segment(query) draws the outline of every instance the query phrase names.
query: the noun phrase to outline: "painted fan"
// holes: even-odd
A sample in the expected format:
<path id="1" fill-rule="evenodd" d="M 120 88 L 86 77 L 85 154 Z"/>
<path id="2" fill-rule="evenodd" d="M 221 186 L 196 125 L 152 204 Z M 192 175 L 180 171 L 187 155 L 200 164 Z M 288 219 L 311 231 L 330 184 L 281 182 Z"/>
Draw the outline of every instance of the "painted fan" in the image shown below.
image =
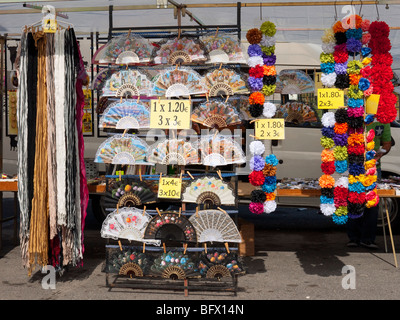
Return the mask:
<path id="1" fill-rule="evenodd" d="M 278 118 L 284 118 L 286 122 L 292 122 L 298 124 L 302 124 L 306 122 L 318 122 L 317 115 L 313 109 L 309 106 L 300 102 L 289 102 L 279 106 L 277 109 L 275 117 Z"/>
<path id="2" fill-rule="evenodd" d="M 226 68 L 217 68 L 207 73 L 203 78 L 204 85 L 207 89 L 209 96 L 231 96 L 235 94 L 245 94 L 249 92 L 249 91 L 246 85 L 246 80 L 240 74 L 233 70 Z"/>
<path id="3" fill-rule="evenodd" d="M 241 237 L 236 225 L 232 219 L 228 214 L 223 212 L 219 210 L 202 210 L 197 213 L 192 215 L 189 219 L 196 231 L 197 237 L 197 241 L 201 243 L 208 242 L 233 242 L 238 243 L 242 242 Z"/>
<path id="4" fill-rule="evenodd" d="M 206 35 L 200 38 L 207 50 L 209 54 L 209 59 L 206 63 L 246 63 L 245 55 L 243 53 L 240 43 L 235 36 L 227 33 L 219 33 L 216 35 L 214 34 Z"/>
<path id="5" fill-rule="evenodd" d="M 120 181 L 112 180 L 108 182 L 106 193 L 102 199 L 103 207 L 107 209 L 112 208 L 135 207 L 139 207 L 143 205 L 154 203 L 157 201 L 158 186 L 156 182 L 151 180 L 141 181 L 138 179 L 132 179 L 124 178 Z"/>
<path id="6" fill-rule="evenodd" d="M 94 55 L 92 61 L 93 64 L 128 64 L 147 63 L 151 61 L 151 55 L 154 47 L 150 41 L 134 33 L 131 33 L 115 37 L 106 44 L 98 49 Z"/>
<path id="7" fill-rule="evenodd" d="M 119 101 L 114 102 L 107 107 L 102 116 L 99 123 L 99 128 L 106 129 L 110 128 L 115 129 L 143 129 L 150 128 L 150 116 L 149 103 L 142 101 L 138 103 L 134 100 L 128 99 L 121 102 Z"/>
<path id="8" fill-rule="evenodd" d="M 221 166 L 231 164 L 238 164 L 246 162 L 246 158 L 244 153 L 241 147 L 231 136 L 227 136 L 216 134 L 209 134 L 201 137 L 198 143 L 194 143 L 195 147 L 200 150 L 201 156 L 201 161 L 203 165 L 215 167 L 216 166 Z"/>
<path id="9" fill-rule="evenodd" d="M 169 251 L 164 253 L 163 253 L 154 259 L 150 269 L 152 275 L 159 276 L 163 278 L 172 279 L 185 279 L 189 277 L 200 277 L 196 267 L 196 264 L 193 260 L 193 255 L 188 255 L 178 251 Z"/>
<path id="10" fill-rule="evenodd" d="M 304 71 L 298 70 L 282 70 L 277 77 L 276 86 L 276 93 L 285 94 L 294 94 L 313 93 L 315 89 L 314 82 Z"/>
<path id="11" fill-rule="evenodd" d="M 194 38 L 184 37 L 177 38 L 166 40 L 158 44 L 158 48 L 153 49 L 153 62 L 156 64 L 169 64 L 174 65 L 178 64 L 180 65 L 194 63 L 199 63 L 208 60 L 207 52 L 202 42 Z"/>
<path id="12" fill-rule="evenodd" d="M 152 90 L 153 85 L 146 74 L 141 71 L 130 69 L 120 69 L 119 71 L 112 73 L 110 77 L 106 78 L 102 91 L 102 96 L 109 96 L 122 97 L 129 96 L 133 97 L 142 96 L 149 96 Z"/>
<path id="13" fill-rule="evenodd" d="M 92 90 L 94 90 L 101 91 L 105 83 L 113 74 L 118 72 L 120 70 L 119 69 L 115 67 L 113 68 L 108 68 L 104 69 L 97 73 L 92 82 Z"/>
<path id="14" fill-rule="evenodd" d="M 157 142 L 151 146 L 147 154 L 147 160 L 152 163 L 164 164 L 169 165 L 173 164 L 182 165 L 195 164 L 199 164 L 199 160 L 198 149 L 194 148 L 191 142 L 188 142 L 182 139 L 166 139 L 160 142 Z"/>
<path id="15" fill-rule="evenodd" d="M 201 274 L 206 276 L 206 278 L 218 278 L 229 277 L 233 274 L 240 275 L 245 273 L 245 269 L 243 264 L 240 258 L 236 253 L 232 251 L 229 253 L 217 250 L 212 250 L 214 251 L 202 252 L 200 255 L 199 269 Z"/>
<path id="16" fill-rule="evenodd" d="M 218 100 L 209 100 L 211 101 L 201 103 L 198 107 L 194 109 L 191 116 L 191 120 L 193 121 L 212 128 L 216 126 L 221 128 L 233 125 L 240 124 L 241 120 L 237 111 L 233 106 L 228 103 L 223 102 Z"/>
<path id="17" fill-rule="evenodd" d="M 173 97 L 186 96 L 206 93 L 207 91 L 202 81 L 202 78 L 199 73 L 190 68 L 186 67 L 180 67 L 178 68 L 168 68 L 161 71 L 154 77 L 153 81 L 154 85 L 152 95 L 157 96 Z"/>
<path id="18" fill-rule="evenodd" d="M 162 243 L 158 240 L 143 240 L 144 230 L 146 229 L 147 225 L 151 219 L 150 215 L 136 208 L 130 207 L 125 207 L 117 209 L 108 215 L 103 222 L 101 230 L 101 237 L 106 238 L 110 238 L 116 240 L 122 239 L 126 239 L 130 241 L 135 241 L 144 242 L 149 244 L 153 244 L 158 246 Z"/>
<path id="19" fill-rule="evenodd" d="M 104 271 L 111 273 L 117 273 L 121 275 L 132 277 L 141 277 L 147 274 L 151 266 L 152 260 L 147 254 L 139 251 L 133 247 L 124 246 L 122 250 L 117 246 L 107 245 L 106 248 L 106 255 L 107 257 L 105 262 Z"/>
<path id="20" fill-rule="evenodd" d="M 205 176 L 207 177 L 198 178 L 192 181 L 186 188 L 182 195 L 182 202 L 194 203 L 201 204 L 205 204 L 210 203 L 215 206 L 226 205 L 235 205 L 235 196 L 229 184 L 218 178 L 214 177 L 209 177 Z"/>
<path id="21" fill-rule="evenodd" d="M 133 135 L 128 134 L 122 135 L 121 133 L 116 135 L 112 136 L 103 142 L 99 147 L 96 154 L 94 162 L 100 163 L 121 164 L 133 165 L 136 164 L 150 164 L 145 161 L 147 152 L 148 146 L 145 141 Z"/>
<path id="22" fill-rule="evenodd" d="M 160 215 L 155 215 L 152 219 L 148 224 L 144 234 L 144 239 L 157 239 L 163 242 L 173 241 L 190 242 L 195 242 L 197 238 L 196 236 L 196 232 L 193 226 L 190 222 L 185 216 L 175 212 L 164 212 Z"/>

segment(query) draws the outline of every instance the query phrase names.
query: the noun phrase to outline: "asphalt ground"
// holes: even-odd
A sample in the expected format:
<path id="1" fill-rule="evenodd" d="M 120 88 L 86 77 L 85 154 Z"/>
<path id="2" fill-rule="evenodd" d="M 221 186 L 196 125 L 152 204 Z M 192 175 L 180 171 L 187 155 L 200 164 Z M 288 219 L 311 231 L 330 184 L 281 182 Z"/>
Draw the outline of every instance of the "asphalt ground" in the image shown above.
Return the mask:
<path id="1" fill-rule="evenodd" d="M 334 225 L 330 219 L 318 213 L 318 209 L 292 208 L 280 207 L 271 215 L 255 216 L 242 208 L 238 216 L 255 224 L 255 255 L 243 258 L 247 270 L 246 274 L 238 278 L 238 291 L 236 296 L 229 292 L 190 291 L 186 297 L 182 290 L 177 291 L 153 289 L 112 288 L 106 287 L 106 276 L 102 269 L 105 257 L 105 239 L 100 238 L 100 224 L 93 218 L 90 205 L 86 222 L 84 263 L 82 267 L 76 268 L 71 267 L 61 276 L 57 276 L 55 288 L 43 289 L 42 284 L 45 275 L 38 269 L 29 278 L 27 270 L 22 267 L 19 247 L 12 242 L 12 221 L 3 224 L 3 247 L 0 253 L 0 300 L 53 300 L 86 301 L 92 300 L 113 301 L 128 301 L 141 303 L 152 302 L 151 309 L 155 313 L 156 307 L 176 303 L 200 302 L 206 304 L 214 304 L 227 303 L 235 305 L 255 301 L 259 303 L 255 308 L 264 308 L 263 301 L 356 301 L 397 301 L 400 297 L 400 285 L 399 268 L 396 268 L 390 238 L 387 234 L 385 251 L 384 235 L 377 235 L 378 250 L 372 250 L 360 247 L 348 249 L 345 227 Z M 5 214 L 10 214 L 13 200 L 5 198 L 3 206 Z M 394 247 L 399 247 L 400 239 L 399 234 L 394 234 Z M 396 259 L 400 262 L 400 257 L 396 250 Z"/>

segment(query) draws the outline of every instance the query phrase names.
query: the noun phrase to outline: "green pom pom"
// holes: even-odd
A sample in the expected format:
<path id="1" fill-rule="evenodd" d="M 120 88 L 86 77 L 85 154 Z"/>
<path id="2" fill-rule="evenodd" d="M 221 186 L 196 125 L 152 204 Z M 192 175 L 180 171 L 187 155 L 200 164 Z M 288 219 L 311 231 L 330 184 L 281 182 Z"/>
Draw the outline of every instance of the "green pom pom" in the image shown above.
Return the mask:
<path id="1" fill-rule="evenodd" d="M 335 215 L 340 216 L 347 215 L 348 213 L 348 208 L 344 206 L 340 206 L 336 209 L 335 214 Z"/>
<path id="2" fill-rule="evenodd" d="M 261 26 L 260 29 L 263 34 L 267 36 L 274 36 L 276 32 L 276 28 L 275 24 L 269 21 L 265 21 Z"/>
<path id="3" fill-rule="evenodd" d="M 358 85 L 350 85 L 348 92 L 348 97 L 350 98 L 357 99 L 361 99 L 365 96 L 364 95 L 363 91 L 358 88 Z"/>
<path id="4" fill-rule="evenodd" d="M 323 63 L 335 63 L 333 54 L 321 53 L 320 56 L 320 62 Z"/>
<path id="5" fill-rule="evenodd" d="M 359 74 L 361 69 L 365 66 L 358 60 L 352 60 L 348 62 L 347 67 L 347 73 L 350 74 Z"/>
<path id="6" fill-rule="evenodd" d="M 348 157 L 347 147 L 345 146 L 336 146 L 333 151 L 335 159 L 335 160 L 342 161 L 347 159 Z"/>
<path id="7" fill-rule="evenodd" d="M 273 46 L 268 47 L 264 46 L 261 46 L 261 48 L 262 52 L 268 56 L 274 54 L 275 50 L 275 45 Z"/>
<path id="8" fill-rule="evenodd" d="M 269 96 L 275 93 L 276 87 L 276 85 L 264 85 L 262 89 L 262 93 L 266 96 Z"/>
<path id="9" fill-rule="evenodd" d="M 330 149 L 334 147 L 334 140 L 331 138 L 326 137 L 322 137 L 320 140 L 321 146 L 326 149 Z"/>

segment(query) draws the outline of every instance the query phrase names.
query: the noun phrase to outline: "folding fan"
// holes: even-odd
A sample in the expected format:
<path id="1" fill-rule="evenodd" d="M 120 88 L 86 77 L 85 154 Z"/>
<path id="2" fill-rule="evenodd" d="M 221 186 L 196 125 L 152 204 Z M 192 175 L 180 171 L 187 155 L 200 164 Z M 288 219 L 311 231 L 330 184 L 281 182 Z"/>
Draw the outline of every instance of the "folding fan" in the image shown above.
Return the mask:
<path id="1" fill-rule="evenodd" d="M 282 70 L 277 77 L 275 93 L 286 94 L 294 94 L 313 93 L 315 89 L 314 82 L 304 71 L 298 70 Z"/>
<path id="2" fill-rule="evenodd" d="M 134 100 L 127 99 L 121 102 L 119 101 L 114 102 L 107 107 L 102 116 L 99 123 L 99 128 L 106 129 L 106 128 L 119 129 L 145 129 L 150 127 L 150 116 L 149 103 L 141 101 L 139 103 Z"/>
<path id="3" fill-rule="evenodd" d="M 164 139 L 163 141 L 157 142 L 151 146 L 147 154 L 147 160 L 152 163 L 164 164 L 169 165 L 173 164 L 182 165 L 195 164 L 199 164 L 199 160 L 198 149 L 193 147 L 192 143 L 186 141 L 182 139 Z"/>
<path id="4" fill-rule="evenodd" d="M 201 157 L 201 161 L 203 165 L 215 167 L 216 166 L 221 166 L 231 164 L 238 164 L 246 162 L 246 158 L 244 153 L 241 147 L 231 136 L 226 136 L 217 134 L 203 135 L 198 142 L 193 145 L 200 150 Z"/>
<path id="5" fill-rule="evenodd" d="M 202 243 L 205 242 L 233 242 L 238 243 L 242 242 L 241 237 L 236 225 L 232 219 L 228 214 L 223 212 L 219 210 L 202 210 L 197 213 L 192 215 L 189 219 L 196 231 L 197 237 L 198 242 Z"/>
<path id="6" fill-rule="evenodd" d="M 199 73 L 190 68 L 186 67 L 180 67 L 178 68 L 168 68 L 161 71 L 153 78 L 154 87 L 153 88 L 152 95 L 157 96 L 173 97 L 186 96 L 206 93 L 207 91 L 202 81 L 202 78 Z"/>
<path id="7" fill-rule="evenodd" d="M 201 204 L 210 203 L 216 206 L 223 205 L 235 205 L 235 196 L 229 184 L 218 178 L 214 177 L 206 177 L 208 176 L 194 179 L 186 188 L 182 195 L 182 202 L 185 202 Z"/>
<path id="8" fill-rule="evenodd" d="M 131 33 L 115 37 L 106 44 L 97 50 L 93 57 L 92 62 L 94 64 L 124 64 L 147 63 L 151 61 L 151 55 L 154 47 L 150 41 L 134 33 Z"/>
<path id="9" fill-rule="evenodd" d="M 102 143 L 97 150 L 94 162 L 100 163 L 123 164 L 131 165 L 138 164 L 150 164 L 145 161 L 147 152 L 148 146 L 145 141 L 133 135 L 127 134 L 124 135 L 118 134 L 109 138 Z"/>
<path id="10" fill-rule="evenodd" d="M 188 255 L 178 251 L 169 251 L 159 255 L 159 256 L 154 259 L 150 269 L 152 275 L 159 276 L 169 279 L 184 279 L 188 277 L 198 277 L 199 275 L 196 269 L 196 264 L 193 260 L 193 255 Z"/>
<path id="11" fill-rule="evenodd" d="M 104 69 L 97 73 L 92 82 L 92 90 L 94 90 L 101 91 L 107 79 L 111 78 L 111 77 L 113 74 L 118 72 L 120 70 L 119 69 L 115 67 L 113 68 L 108 68 Z"/>
<path id="12" fill-rule="evenodd" d="M 200 273 L 206 273 L 206 278 L 219 278 L 227 276 L 234 274 L 240 275 L 245 273 L 245 269 L 243 264 L 240 258 L 237 253 L 232 251 L 229 253 L 217 250 L 202 252 L 200 256 L 200 260 L 199 267 L 203 269 L 203 272 L 200 271 Z"/>
<path id="13" fill-rule="evenodd" d="M 144 239 L 157 239 L 163 242 L 174 241 L 195 242 L 197 238 L 195 229 L 189 220 L 185 216 L 175 212 L 163 212 L 162 214 L 154 216 L 147 226 L 144 235 Z"/>
<path id="14" fill-rule="evenodd" d="M 120 69 L 120 70 L 111 74 L 112 75 L 106 79 L 102 91 L 102 96 L 112 96 L 121 97 L 130 96 L 134 97 L 141 96 L 149 96 L 152 90 L 153 85 L 146 74 L 141 71 L 130 69 Z"/>
<path id="15" fill-rule="evenodd" d="M 279 106 L 277 109 L 275 117 L 278 118 L 284 118 L 286 122 L 291 122 L 299 124 L 303 124 L 305 122 L 318 122 L 317 116 L 314 110 L 309 106 L 300 102 L 289 102 Z"/>
<path id="16" fill-rule="evenodd" d="M 198 40 L 194 38 L 184 37 L 177 38 L 166 40 L 158 44 L 158 48 L 153 49 L 153 62 L 156 64 L 171 64 L 173 65 L 178 64 L 182 65 L 184 64 L 205 62 L 208 59 L 207 52 L 203 44 Z"/>
<path id="17" fill-rule="evenodd" d="M 206 63 L 246 63 L 245 55 L 243 53 L 240 43 L 235 36 L 225 33 L 218 33 L 217 35 L 213 34 L 207 35 L 200 38 L 207 50 L 209 54 L 209 59 Z"/>
<path id="18" fill-rule="evenodd" d="M 245 94 L 249 92 L 249 91 L 246 85 L 246 81 L 242 75 L 233 70 L 226 68 L 217 68 L 207 73 L 203 78 L 204 85 L 207 89 L 209 96 L 231 96 L 235 94 Z"/>
<path id="19" fill-rule="evenodd" d="M 132 277 L 141 277 L 147 274 L 151 266 L 151 259 L 147 255 L 147 254 L 136 250 L 130 247 L 122 249 L 109 246 L 106 246 L 107 256 L 105 266 L 105 271 L 112 273 L 118 273 L 121 275 Z"/>
<path id="20" fill-rule="evenodd" d="M 148 243 L 160 246 L 161 242 L 156 240 L 143 240 L 144 230 L 146 229 L 147 225 L 151 219 L 151 216 L 143 211 L 133 207 L 124 207 L 116 210 L 109 214 L 103 222 L 101 230 L 101 237 L 106 238 L 110 238 L 116 240 L 122 239 L 126 239 L 130 241 L 136 241 Z"/>
<path id="21" fill-rule="evenodd" d="M 191 120 L 193 121 L 212 128 L 216 126 L 221 128 L 233 125 L 240 124 L 241 120 L 237 111 L 231 104 L 217 100 L 209 100 L 211 101 L 201 103 L 198 107 L 194 109 L 191 116 Z"/>
<path id="22" fill-rule="evenodd" d="M 118 207 L 120 208 L 127 207 L 139 207 L 146 204 L 155 203 L 157 199 L 158 186 L 156 181 L 151 180 L 141 181 L 138 179 L 134 179 L 122 178 L 120 181 L 112 180 L 108 182 L 106 193 L 102 199 L 103 207 L 107 209 L 112 208 L 114 209 Z"/>

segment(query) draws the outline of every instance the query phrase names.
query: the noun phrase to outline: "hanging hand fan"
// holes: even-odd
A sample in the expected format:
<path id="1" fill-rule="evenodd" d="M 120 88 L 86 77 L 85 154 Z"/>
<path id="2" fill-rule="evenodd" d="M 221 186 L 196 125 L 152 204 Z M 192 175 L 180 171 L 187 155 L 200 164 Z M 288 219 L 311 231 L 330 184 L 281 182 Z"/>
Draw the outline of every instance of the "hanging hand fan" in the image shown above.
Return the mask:
<path id="1" fill-rule="evenodd" d="M 151 61 L 152 52 L 154 47 L 150 41 L 134 33 L 131 33 L 115 37 L 106 44 L 98 49 L 94 55 L 92 61 L 93 64 L 128 64 L 147 63 Z"/>
<path id="2" fill-rule="evenodd" d="M 158 48 L 153 49 L 153 62 L 156 64 L 169 64 L 173 65 L 177 64 L 184 65 L 182 64 L 199 63 L 204 62 L 208 59 L 207 52 L 202 42 L 194 38 L 184 37 L 177 38 L 166 40 L 158 44 Z"/>
<path id="3" fill-rule="evenodd" d="M 168 251 L 168 252 L 163 253 L 154 259 L 150 269 L 152 274 L 156 276 L 160 276 L 164 278 L 176 280 L 177 279 L 184 279 L 188 277 L 198 277 L 198 273 L 196 270 L 196 264 L 189 255 L 179 252 Z"/>
<path id="4" fill-rule="evenodd" d="M 277 77 L 276 84 L 276 88 L 275 92 L 282 94 L 294 94 L 313 93 L 315 89 L 314 82 L 309 75 L 307 75 L 304 71 L 298 70 L 282 70 Z"/>
<path id="5" fill-rule="evenodd" d="M 127 134 L 124 135 L 118 134 L 109 138 L 102 143 L 97 150 L 94 162 L 100 163 L 121 164 L 133 165 L 138 164 L 150 164 L 145 161 L 147 152 L 148 146 L 145 141 L 133 135 Z"/>
<path id="6" fill-rule="evenodd" d="M 115 67 L 113 68 L 107 68 L 102 70 L 98 73 L 97 73 L 92 82 L 92 90 L 94 90 L 101 91 L 103 87 L 107 80 L 108 79 L 110 79 L 113 74 L 118 72 L 120 70 L 119 69 Z"/>
<path id="7" fill-rule="evenodd" d="M 116 240 L 122 239 L 126 239 L 130 241 L 135 241 L 144 242 L 149 244 L 153 244 L 158 246 L 162 243 L 158 240 L 144 240 L 143 238 L 144 230 L 146 229 L 147 225 L 151 219 L 151 216 L 143 211 L 133 207 L 124 207 L 116 210 L 109 214 L 103 222 L 101 230 L 101 237 L 106 238 L 110 238 Z"/>
<path id="8" fill-rule="evenodd" d="M 238 41 L 236 36 L 225 33 L 220 33 L 216 34 L 212 34 L 206 35 L 200 38 L 203 43 L 209 54 L 209 59 L 206 63 L 246 63 L 246 60 L 239 41 Z"/>
<path id="9" fill-rule="evenodd" d="M 143 181 L 138 180 L 140 179 L 132 179 L 124 178 L 120 181 L 112 180 L 108 182 L 106 194 L 102 199 L 102 205 L 105 209 L 112 208 L 135 207 L 139 207 L 146 204 L 154 203 L 157 201 L 158 185 L 156 181 L 149 180 Z"/>
<path id="10" fill-rule="evenodd" d="M 147 154 L 147 160 L 152 163 L 155 163 L 168 165 L 175 164 L 180 165 L 199 164 L 199 160 L 198 149 L 194 148 L 191 142 L 188 142 L 182 139 L 166 139 L 160 142 L 157 142 L 151 146 Z"/>
<path id="11" fill-rule="evenodd" d="M 317 122 L 318 120 L 317 115 L 313 109 L 309 106 L 303 103 L 299 102 L 289 102 L 279 106 L 277 109 L 275 117 L 278 118 L 284 118 L 286 122 L 292 122 L 298 124 L 302 124 L 305 122 Z"/>
<path id="12" fill-rule="evenodd" d="M 239 256 L 234 252 L 227 253 L 222 251 L 216 250 L 211 251 L 213 252 L 202 252 L 200 256 L 200 260 L 199 267 L 204 270 L 199 272 L 205 274 L 207 278 L 220 278 L 229 276 L 232 274 L 240 275 L 245 273 L 245 269 L 243 264 Z M 229 273 L 228 275 L 227 270 Z"/>
<path id="13" fill-rule="evenodd" d="M 241 120 L 237 111 L 231 104 L 227 103 L 217 100 L 209 100 L 211 101 L 201 103 L 198 107 L 194 109 L 191 116 L 191 120 L 193 121 L 212 128 L 216 126 L 220 128 L 240 124 Z"/>
<path id="14" fill-rule="evenodd" d="M 106 129 L 110 128 L 113 129 L 143 129 L 150 128 L 150 116 L 149 103 L 143 101 L 137 102 L 133 100 L 128 99 L 121 102 L 119 101 L 114 102 L 107 107 L 102 116 L 99 123 L 99 128 Z"/>
<path id="15" fill-rule="evenodd" d="M 182 195 L 182 202 L 194 203 L 201 204 L 210 204 L 215 206 L 226 205 L 235 205 L 235 196 L 229 184 L 218 178 L 214 177 L 209 177 L 205 176 L 207 177 L 198 178 L 192 181 L 186 188 Z"/>
<path id="16" fill-rule="evenodd" d="M 151 265 L 151 259 L 146 254 L 136 250 L 130 247 L 123 247 L 122 251 L 114 246 L 106 246 L 106 252 L 107 256 L 104 271 L 111 273 L 116 273 L 127 276 L 132 277 L 141 277 L 145 275 L 149 272 Z"/>
<path id="17" fill-rule="evenodd" d="M 246 80 L 240 74 L 233 70 L 226 68 L 217 68 L 207 73 L 204 77 L 203 80 L 204 85 L 207 89 L 209 96 L 231 96 L 235 94 L 243 94 L 250 93 L 246 85 Z"/>
<path id="18" fill-rule="evenodd" d="M 154 77 L 153 81 L 154 85 L 152 95 L 157 96 L 173 97 L 186 96 L 206 93 L 207 89 L 203 86 L 202 77 L 197 72 L 190 68 L 186 67 L 181 67 L 177 68 L 171 68 L 165 69 L 161 71 Z"/>
<path id="19" fill-rule="evenodd" d="M 197 237 L 197 241 L 201 243 L 206 242 L 233 242 L 238 243 L 242 242 L 241 237 L 236 225 L 232 219 L 228 214 L 223 212 L 219 210 L 202 210 L 197 213 L 192 215 L 189 220 L 195 228 Z"/>
<path id="20" fill-rule="evenodd" d="M 102 95 L 105 96 L 125 97 L 128 96 L 134 97 L 143 96 L 149 96 L 152 90 L 153 85 L 146 74 L 141 71 L 130 69 L 120 69 L 119 71 L 112 73 L 110 77 L 106 78 L 104 85 L 102 89 Z"/>
<path id="21" fill-rule="evenodd" d="M 200 150 L 201 158 L 201 162 L 203 165 L 215 167 L 216 166 L 221 166 L 231 164 L 238 164 L 246 162 L 246 157 L 240 145 L 230 136 L 225 136 L 217 134 L 212 134 L 208 135 L 202 136 L 198 142 L 193 144 L 196 149 Z"/>
<path id="22" fill-rule="evenodd" d="M 169 241 L 192 242 L 196 242 L 196 232 L 193 226 L 190 222 L 185 216 L 175 212 L 164 212 L 160 215 L 155 215 L 152 219 L 148 224 L 144 234 L 144 239 L 156 239 L 160 240 L 164 243 Z"/>

